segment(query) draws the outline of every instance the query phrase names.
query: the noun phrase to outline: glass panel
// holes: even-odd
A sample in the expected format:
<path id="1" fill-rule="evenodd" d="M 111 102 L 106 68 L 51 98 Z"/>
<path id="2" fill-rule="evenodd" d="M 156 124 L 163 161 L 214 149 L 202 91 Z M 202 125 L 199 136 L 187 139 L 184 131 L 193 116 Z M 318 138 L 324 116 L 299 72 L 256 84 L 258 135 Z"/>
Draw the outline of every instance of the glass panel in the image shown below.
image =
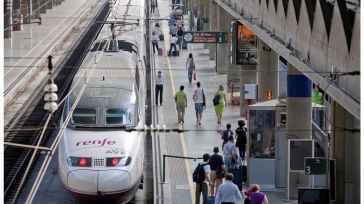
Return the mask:
<path id="1" fill-rule="evenodd" d="M 250 147 L 249 145 L 250 151 L 250 157 L 261 158 L 275 158 L 275 110 L 250 110 L 249 121 Z"/>
<path id="2" fill-rule="evenodd" d="M 73 113 L 72 117 L 73 121 L 76 125 L 79 124 L 84 124 L 91 125 L 96 124 L 96 110 L 94 109 L 78 108 L 77 107 Z"/>
<path id="3" fill-rule="evenodd" d="M 107 109 L 106 112 L 106 123 L 110 125 L 117 124 L 131 124 L 132 115 L 131 114 L 130 109 L 126 108 L 128 107 L 122 107 L 124 108 L 112 109 Z"/>

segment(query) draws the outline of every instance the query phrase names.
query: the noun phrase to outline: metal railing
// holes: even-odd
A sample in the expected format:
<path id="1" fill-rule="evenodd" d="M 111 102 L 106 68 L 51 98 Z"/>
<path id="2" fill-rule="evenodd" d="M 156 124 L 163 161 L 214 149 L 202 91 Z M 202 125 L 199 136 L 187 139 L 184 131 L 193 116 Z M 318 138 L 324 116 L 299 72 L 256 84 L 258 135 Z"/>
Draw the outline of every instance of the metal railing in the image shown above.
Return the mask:
<path id="1" fill-rule="evenodd" d="M 187 157 L 181 156 L 169 155 L 163 154 L 163 177 L 162 184 L 166 184 L 165 179 L 165 171 L 166 157 L 175 158 L 184 159 L 188 159 L 196 161 L 198 159 L 202 159 L 202 157 Z M 187 171 L 186 173 L 188 173 Z"/>

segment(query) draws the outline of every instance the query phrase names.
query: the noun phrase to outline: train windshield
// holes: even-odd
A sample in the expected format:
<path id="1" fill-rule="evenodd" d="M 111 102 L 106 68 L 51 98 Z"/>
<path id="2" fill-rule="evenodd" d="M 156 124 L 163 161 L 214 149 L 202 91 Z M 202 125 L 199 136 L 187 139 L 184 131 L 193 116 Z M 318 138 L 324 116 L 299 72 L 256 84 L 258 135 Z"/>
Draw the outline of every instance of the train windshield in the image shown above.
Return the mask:
<path id="1" fill-rule="evenodd" d="M 76 125 L 80 124 L 81 125 L 96 125 L 96 109 L 78 108 L 76 108 L 73 113 L 72 118 L 73 123 Z"/>
<path id="2" fill-rule="evenodd" d="M 131 109 L 127 107 L 123 107 L 121 108 L 115 108 L 107 109 L 106 112 L 106 125 L 132 125 L 133 123 L 133 116 L 131 112 Z"/>

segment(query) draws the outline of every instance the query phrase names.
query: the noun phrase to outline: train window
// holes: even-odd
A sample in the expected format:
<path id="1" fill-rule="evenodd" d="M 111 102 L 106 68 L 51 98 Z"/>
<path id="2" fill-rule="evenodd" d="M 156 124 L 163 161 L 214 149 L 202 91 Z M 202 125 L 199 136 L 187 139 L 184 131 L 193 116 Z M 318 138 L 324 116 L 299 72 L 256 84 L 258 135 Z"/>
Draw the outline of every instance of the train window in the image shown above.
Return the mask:
<path id="1" fill-rule="evenodd" d="M 131 124 L 132 118 L 132 117 L 131 113 L 129 109 L 125 107 L 121 108 L 115 109 L 107 109 L 106 112 L 106 124 L 111 125 L 116 125 L 120 124 L 122 125 Z"/>
<path id="2" fill-rule="evenodd" d="M 72 117 L 73 121 L 76 125 L 95 125 L 96 123 L 96 109 L 78 108 L 76 108 L 73 113 Z"/>

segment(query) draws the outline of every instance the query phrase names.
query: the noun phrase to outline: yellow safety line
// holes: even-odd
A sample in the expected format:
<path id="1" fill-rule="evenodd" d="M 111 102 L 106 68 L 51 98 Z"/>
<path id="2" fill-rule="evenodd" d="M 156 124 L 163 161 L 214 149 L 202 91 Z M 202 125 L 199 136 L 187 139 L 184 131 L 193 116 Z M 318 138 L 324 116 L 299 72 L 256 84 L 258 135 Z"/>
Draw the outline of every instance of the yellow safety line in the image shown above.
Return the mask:
<path id="1" fill-rule="evenodd" d="M 194 189 L 192 176 L 190 172 L 190 168 L 189 161 L 186 159 L 184 159 L 185 163 L 186 170 L 189 187 L 191 196 L 191 199 L 193 204 L 195 203 L 195 193 L 193 189 Z M 184 134 L 182 132 L 178 134 L 181 142 L 183 154 L 184 157 L 188 157 L 186 143 L 184 138 Z M 167 62 L 169 70 L 170 80 L 171 78 L 171 85 L 173 94 L 175 94 L 174 80 L 173 77 L 170 61 L 168 56 L 167 57 Z M 179 124 L 179 128 L 180 130 L 183 129 L 182 124 Z M 164 41 L 164 48 L 166 48 L 166 41 Z M 167 53 L 167 48 L 165 53 L 168 55 Z"/>

